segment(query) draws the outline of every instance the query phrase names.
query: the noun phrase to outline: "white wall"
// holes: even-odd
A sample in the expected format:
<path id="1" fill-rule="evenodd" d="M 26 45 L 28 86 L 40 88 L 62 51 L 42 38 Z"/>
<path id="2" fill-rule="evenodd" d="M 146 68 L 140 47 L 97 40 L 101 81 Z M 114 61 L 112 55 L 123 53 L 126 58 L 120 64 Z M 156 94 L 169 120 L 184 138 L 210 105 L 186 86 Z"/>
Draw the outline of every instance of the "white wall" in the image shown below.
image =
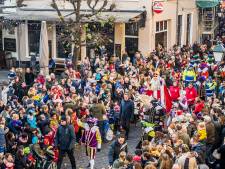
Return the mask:
<path id="1" fill-rule="evenodd" d="M 18 59 L 18 52 L 17 54 L 18 50 L 18 45 L 17 34 L 17 30 L 15 27 L 14 32 L 14 34 L 9 34 L 9 31 L 5 29 L 2 30 L 2 35 L 3 43 L 2 41 L 3 45 L 3 50 L 5 48 L 4 45 L 4 38 L 7 38 L 16 39 L 16 52 L 10 52 L 13 58 L 14 57 Z"/>
<path id="2" fill-rule="evenodd" d="M 177 39 L 176 37 L 177 31 L 176 20 L 176 0 L 167 1 L 161 2 L 163 4 L 164 10 L 162 13 L 158 14 L 152 12 L 152 6 L 153 0 L 140 0 L 139 3 L 146 7 L 147 14 L 146 27 L 139 30 L 139 50 L 145 55 L 150 53 L 154 48 L 155 50 L 155 34 L 156 22 L 166 20 L 168 21 L 168 29 L 167 40 L 168 38 L 167 48 L 171 48 L 174 44 L 176 44 Z M 191 35 L 191 43 L 192 43 L 198 40 L 198 10 L 197 8 L 194 0 L 179 0 L 178 9 L 179 7 L 178 14 L 183 16 L 182 35 L 181 40 L 183 45 L 184 44 L 186 43 L 186 30 L 187 14 L 190 13 L 192 14 Z"/>

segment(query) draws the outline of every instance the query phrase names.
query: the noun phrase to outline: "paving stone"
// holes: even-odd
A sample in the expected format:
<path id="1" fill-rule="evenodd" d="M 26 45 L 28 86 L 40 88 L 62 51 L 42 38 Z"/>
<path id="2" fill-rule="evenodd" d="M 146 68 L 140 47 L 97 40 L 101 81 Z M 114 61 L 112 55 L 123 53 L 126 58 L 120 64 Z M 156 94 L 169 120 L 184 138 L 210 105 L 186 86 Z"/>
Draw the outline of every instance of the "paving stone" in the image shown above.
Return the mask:
<path id="1" fill-rule="evenodd" d="M 102 147 L 101 152 L 98 152 L 96 156 L 95 163 L 95 168 L 98 169 L 106 169 L 108 165 L 108 154 L 110 143 L 105 143 L 107 144 L 103 144 Z M 85 154 L 85 147 L 80 145 L 76 146 L 74 154 L 76 159 L 77 169 L 86 169 L 88 165 L 89 161 L 88 157 Z M 139 141 L 141 134 L 141 130 L 139 126 L 135 127 L 134 125 L 131 125 L 131 129 L 129 139 L 127 142 L 128 142 L 128 149 L 129 153 L 134 154 L 135 148 L 136 146 Z M 66 157 L 62 166 L 62 169 L 70 169 L 71 167 L 68 157 Z"/>

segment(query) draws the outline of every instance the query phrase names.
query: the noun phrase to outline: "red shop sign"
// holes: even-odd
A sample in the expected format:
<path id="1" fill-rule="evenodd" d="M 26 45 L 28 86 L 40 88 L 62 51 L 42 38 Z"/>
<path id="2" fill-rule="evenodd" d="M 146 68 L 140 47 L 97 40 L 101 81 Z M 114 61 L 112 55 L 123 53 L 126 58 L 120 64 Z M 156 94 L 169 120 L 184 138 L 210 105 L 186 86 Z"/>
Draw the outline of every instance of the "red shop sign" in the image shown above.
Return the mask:
<path id="1" fill-rule="evenodd" d="M 153 7 L 153 12 L 158 13 L 158 14 L 163 12 L 164 8 L 163 10 L 163 6 L 161 2 L 154 2 Z"/>

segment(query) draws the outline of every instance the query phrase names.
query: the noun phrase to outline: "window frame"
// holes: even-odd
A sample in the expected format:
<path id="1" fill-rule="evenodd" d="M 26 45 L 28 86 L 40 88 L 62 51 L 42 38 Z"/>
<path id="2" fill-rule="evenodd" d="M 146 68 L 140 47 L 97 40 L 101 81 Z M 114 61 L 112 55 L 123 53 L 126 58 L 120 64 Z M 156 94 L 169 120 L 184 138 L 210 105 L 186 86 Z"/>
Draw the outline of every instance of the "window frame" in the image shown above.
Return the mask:
<path id="1" fill-rule="evenodd" d="M 155 29 L 155 33 L 160 33 L 169 31 L 168 30 L 168 20 L 163 20 L 161 21 L 157 21 L 156 24 Z M 159 25 L 159 28 L 158 26 L 159 29 L 157 29 L 157 25 Z M 162 28 L 161 26 L 162 24 Z"/>
<path id="2" fill-rule="evenodd" d="M 41 21 L 29 21 L 27 22 L 28 26 L 28 54 L 29 56 L 36 55 L 36 57 L 39 57 L 39 51 L 40 43 L 41 27 Z M 32 33 L 36 34 L 34 36 L 38 36 L 37 33 L 38 35 L 39 33 L 39 37 L 34 38 L 30 38 L 31 34 Z M 37 29 L 30 28 L 32 27 L 30 26 L 34 26 L 36 23 Z M 31 51 L 31 49 L 34 50 L 31 48 L 35 48 L 35 47 L 37 48 L 36 51 Z M 29 40 L 34 39 L 34 43 Z M 31 47 L 32 42 L 34 44 L 36 44 L 32 46 L 34 47 Z M 35 24 L 33 25 L 31 24 Z"/>

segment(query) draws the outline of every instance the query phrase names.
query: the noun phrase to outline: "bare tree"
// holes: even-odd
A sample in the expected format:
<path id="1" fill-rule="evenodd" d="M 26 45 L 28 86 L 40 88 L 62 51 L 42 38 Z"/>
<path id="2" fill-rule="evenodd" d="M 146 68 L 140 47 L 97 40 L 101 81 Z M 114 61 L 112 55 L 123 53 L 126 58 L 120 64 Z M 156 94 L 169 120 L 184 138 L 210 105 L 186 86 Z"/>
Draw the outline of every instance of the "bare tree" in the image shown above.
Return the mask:
<path id="1" fill-rule="evenodd" d="M 102 23 L 99 25 L 104 26 L 107 21 L 110 24 L 114 23 L 114 19 L 112 17 L 105 19 L 103 19 L 98 15 L 102 12 L 112 11 L 115 7 L 115 4 L 111 4 L 107 10 L 108 0 L 64 0 L 64 4 L 66 2 L 71 3 L 72 7 L 71 13 L 65 15 L 64 16 L 62 11 L 57 3 L 58 0 L 52 0 L 52 4 L 51 5 L 56 11 L 58 15 L 60 22 L 57 26 L 61 26 L 63 31 L 58 35 L 58 39 L 62 42 L 72 44 L 73 46 L 73 58 L 74 68 L 76 68 L 77 64 L 78 56 L 79 58 L 81 54 L 81 50 L 82 40 L 82 34 L 84 30 L 87 30 L 87 23 L 88 21 L 92 21 L 92 23 L 97 22 L 95 21 Z M 90 39 L 95 39 L 94 43 L 99 44 L 103 44 L 111 41 L 110 40 L 109 37 L 108 39 L 105 33 L 102 34 L 96 30 L 94 31 L 87 31 L 87 35 L 90 42 Z M 86 3 L 89 9 L 88 9 L 87 13 L 82 13 L 82 8 L 81 10 L 82 3 Z M 17 7 L 21 7 L 24 6 L 24 0 L 17 0 Z"/>
<path id="2" fill-rule="evenodd" d="M 91 21 L 95 22 L 97 18 L 98 19 L 102 21 L 98 16 L 101 12 L 111 11 L 114 7 L 114 5 L 112 5 L 107 9 L 106 9 L 108 2 L 108 0 L 70 0 L 66 1 L 68 2 L 72 5 L 73 9 L 72 9 L 71 13 L 64 16 L 58 5 L 56 0 L 52 0 L 52 2 L 51 6 L 56 10 L 63 28 L 66 33 L 62 33 L 60 39 L 62 41 L 70 42 L 73 46 L 73 62 L 76 69 L 78 57 L 81 55 L 81 49 L 82 39 L 82 34 L 85 29 L 86 29 L 86 25 L 87 21 Z M 82 8 L 81 10 L 82 3 L 87 3 L 88 8 L 89 8 L 87 13 L 82 13 Z M 95 31 L 95 36 L 91 36 L 96 38 L 96 36 L 100 34 L 96 32 Z M 108 38 L 104 38 L 102 39 L 106 39 Z"/>

